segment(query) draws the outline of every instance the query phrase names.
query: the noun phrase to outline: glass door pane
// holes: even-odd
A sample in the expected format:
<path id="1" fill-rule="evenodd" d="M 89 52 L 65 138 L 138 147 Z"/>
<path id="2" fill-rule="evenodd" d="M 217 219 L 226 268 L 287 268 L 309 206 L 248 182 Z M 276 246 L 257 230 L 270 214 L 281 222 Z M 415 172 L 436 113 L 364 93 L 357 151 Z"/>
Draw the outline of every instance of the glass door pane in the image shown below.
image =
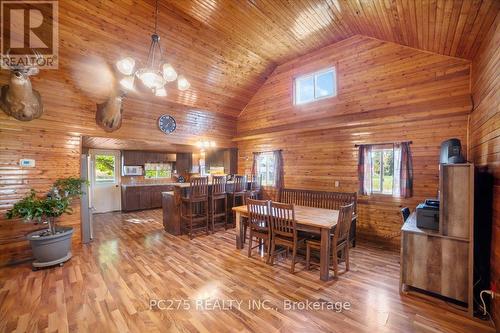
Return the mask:
<path id="1" fill-rule="evenodd" d="M 95 156 L 95 179 L 96 183 L 114 183 L 116 178 L 115 171 L 115 155 L 106 155 L 100 154 Z"/>

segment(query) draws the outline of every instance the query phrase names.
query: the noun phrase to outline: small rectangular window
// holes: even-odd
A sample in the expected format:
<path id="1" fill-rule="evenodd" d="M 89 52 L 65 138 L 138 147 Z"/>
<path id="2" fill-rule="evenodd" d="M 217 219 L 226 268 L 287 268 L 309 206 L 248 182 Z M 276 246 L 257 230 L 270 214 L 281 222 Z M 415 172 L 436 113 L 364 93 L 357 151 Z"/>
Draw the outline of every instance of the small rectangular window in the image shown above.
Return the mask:
<path id="1" fill-rule="evenodd" d="M 294 104 L 303 104 L 329 97 L 336 96 L 337 92 L 336 77 L 336 72 L 335 68 L 320 71 L 295 78 L 294 87 Z"/>
<path id="2" fill-rule="evenodd" d="M 172 168 L 170 163 L 146 163 L 145 166 L 145 178 L 151 179 L 166 178 L 171 178 L 171 170 Z"/>

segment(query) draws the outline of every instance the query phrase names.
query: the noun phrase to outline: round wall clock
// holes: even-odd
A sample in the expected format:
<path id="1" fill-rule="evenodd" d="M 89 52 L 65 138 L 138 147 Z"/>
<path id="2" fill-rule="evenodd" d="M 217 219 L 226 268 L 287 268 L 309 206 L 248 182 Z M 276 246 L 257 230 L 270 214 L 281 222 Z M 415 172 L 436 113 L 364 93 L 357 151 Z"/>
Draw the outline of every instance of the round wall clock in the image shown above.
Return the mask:
<path id="1" fill-rule="evenodd" d="M 169 134 L 175 131 L 176 127 L 176 123 L 175 119 L 171 116 L 166 114 L 159 117 L 158 124 L 161 131 L 167 134 Z"/>

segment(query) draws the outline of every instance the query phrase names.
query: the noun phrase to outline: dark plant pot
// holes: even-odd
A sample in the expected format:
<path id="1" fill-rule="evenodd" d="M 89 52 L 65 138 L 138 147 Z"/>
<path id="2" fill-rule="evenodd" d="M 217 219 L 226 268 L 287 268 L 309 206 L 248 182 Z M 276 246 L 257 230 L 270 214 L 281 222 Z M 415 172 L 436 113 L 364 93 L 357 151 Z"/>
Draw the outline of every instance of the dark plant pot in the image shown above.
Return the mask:
<path id="1" fill-rule="evenodd" d="M 71 258 L 71 241 L 73 233 L 73 228 L 69 227 L 57 227 L 57 234 L 44 236 L 40 234 L 46 233 L 46 230 L 39 230 L 28 234 L 27 239 L 29 240 L 35 260 L 33 263 L 33 268 L 46 267 L 56 265 L 62 265 L 63 263 Z"/>

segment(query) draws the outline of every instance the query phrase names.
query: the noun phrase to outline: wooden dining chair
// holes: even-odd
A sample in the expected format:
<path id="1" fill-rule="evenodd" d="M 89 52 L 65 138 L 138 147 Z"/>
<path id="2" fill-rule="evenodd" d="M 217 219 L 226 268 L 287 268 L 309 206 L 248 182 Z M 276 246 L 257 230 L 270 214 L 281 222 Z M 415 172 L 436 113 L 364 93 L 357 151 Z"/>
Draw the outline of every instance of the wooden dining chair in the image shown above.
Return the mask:
<path id="1" fill-rule="evenodd" d="M 208 195 L 208 177 L 200 177 L 191 177 L 189 190 L 187 196 L 181 198 L 181 220 L 183 229 L 186 230 L 190 238 L 193 239 L 193 231 L 201 229 L 205 229 L 207 236 L 209 233 L 209 218 Z"/>
<path id="2" fill-rule="evenodd" d="M 334 231 L 331 237 L 331 250 L 332 264 L 334 272 L 334 277 L 337 277 L 338 273 L 338 269 L 339 259 L 338 255 L 341 250 L 342 252 L 341 258 L 345 259 L 346 271 L 349 271 L 349 235 L 354 209 L 354 203 L 353 203 L 340 207 L 338 221 Z M 306 240 L 306 269 L 309 270 L 311 264 L 310 259 L 312 249 L 320 250 L 321 246 L 320 240 L 312 239 Z"/>
<path id="3" fill-rule="evenodd" d="M 305 239 L 298 236 L 297 225 L 296 225 L 294 205 L 275 202 L 270 202 L 271 220 L 271 240 L 270 263 L 274 264 L 274 258 L 277 254 L 275 250 L 277 244 L 278 245 L 285 247 L 287 251 L 290 249 L 292 250 L 292 258 L 290 271 L 293 275 L 295 267 L 296 256 L 299 245 L 304 245 Z"/>
<path id="4" fill-rule="evenodd" d="M 228 218 L 228 214 L 226 186 L 226 175 L 213 175 L 212 178 L 212 190 L 210 198 L 210 214 L 211 228 L 213 233 L 215 231 L 216 221 L 221 221 L 218 224 L 224 225 L 224 229 L 227 230 Z M 221 211 L 220 206 L 224 206 Z"/>
<path id="5" fill-rule="evenodd" d="M 249 240 L 248 249 L 248 257 L 251 257 L 252 249 L 260 246 L 263 240 L 265 247 L 267 244 L 267 254 L 266 263 L 270 262 L 269 261 L 270 255 L 271 233 L 270 229 L 269 208 L 269 201 L 248 199 L 247 201 L 248 217 Z M 258 245 L 252 248 L 254 238 L 258 239 Z"/>

